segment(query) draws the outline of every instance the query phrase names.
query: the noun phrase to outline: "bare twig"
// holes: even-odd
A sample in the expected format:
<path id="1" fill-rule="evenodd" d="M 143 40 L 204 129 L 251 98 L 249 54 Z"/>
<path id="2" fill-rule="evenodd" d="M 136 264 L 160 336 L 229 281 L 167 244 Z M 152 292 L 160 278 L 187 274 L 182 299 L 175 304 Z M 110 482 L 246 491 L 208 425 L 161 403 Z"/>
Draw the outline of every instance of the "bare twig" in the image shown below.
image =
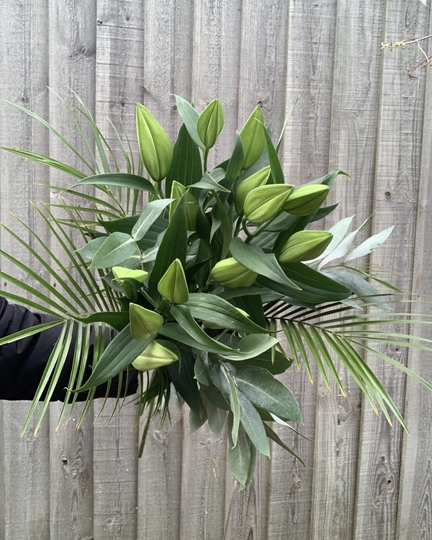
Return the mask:
<path id="1" fill-rule="evenodd" d="M 427 40 L 432 39 L 432 35 L 428 35 L 420 38 L 411 38 L 400 41 L 387 43 L 382 42 L 381 48 L 383 49 L 387 48 L 391 51 L 394 51 L 396 48 L 409 45 L 416 44 L 418 48 L 423 56 L 423 59 L 415 65 L 408 68 L 408 74 L 410 78 L 415 78 L 417 77 L 413 74 L 418 68 L 422 67 L 427 68 L 428 66 L 432 66 L 432 55 L 428 55 L 422 46 L 422 42 Z"/>

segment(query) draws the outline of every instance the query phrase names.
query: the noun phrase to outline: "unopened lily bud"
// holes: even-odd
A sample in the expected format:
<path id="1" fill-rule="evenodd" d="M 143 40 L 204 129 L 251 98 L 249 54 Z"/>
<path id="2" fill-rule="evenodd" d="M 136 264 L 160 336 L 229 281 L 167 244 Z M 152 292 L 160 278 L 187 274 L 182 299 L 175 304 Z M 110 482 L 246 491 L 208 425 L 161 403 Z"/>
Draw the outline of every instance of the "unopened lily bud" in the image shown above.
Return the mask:
<path id="1" fill-rule="evenodd" d="M 150 344 L 135 360 L 132 364 L 134 368 L 140 371 L 146 371 L 169 365 L 178 360 L 178 356 L 172 351 L 155 340 L 153 340 Z"/>
<path id="2" fill-rule="evenodd" d="M 267 166 L 253 174 L 240 183 L 235 192 L 234 196 L 235 206 L 237 214 L 241 215 L 243 212 L 243 206 L 247 195 L 254 189 L 263 185 L 267 182 L 271 170 L 270 166 Z"/>
<path id="3" fill-rule="evenodd" d="M 202 111 L 197 121 L 197 132 L 202 142 L 207 149 L 213 147 L 224 125 L 224 114 L 222 106 L 219 100 L 215 99 Z"/>
<path id="4" fill-rule="evenodd" d="M 199 206 L 197 201 L 195 197 L 189 192 L 186 198 L 185 212 L 186 216 L 186 224 L 187 230 L 192 231 L 196 231 L 196 217 L 199 210 Z M 175 200 L 170 204 L 169 215 L 170 220 L 174 212 L 180 199 L 183 195 L 187 189 L 184 185 L 174 180 L 171 187 L 171 198 Z"/>
<path id="5" fill-rule="evenodd" d="M 129 308 L 130 326 L 131 334 L 134 339 L 146 339 L 158 333 L 164 322 L 163 317 L 159 314 L 134 303 L 130 303 Z"/>
<path id="6" fill-rule="evenodd" d="M 116 266 L 112 268 L 114 280 L 118 283 L 126 297 L 130 299 L 133 297 L 136 288 L 127 280 L 133 279 L 139 282 L 139 283 L 143 283 L 148 276 L 148 272 L 139 269 L 134 270 L 123 267 Z"/>
<path id="7" fill-rule="evenodd" d="M 251 286 L 255 280 L 258 274 L 248 269 L 242 265 L 234 258 L 229 258 L 218 262 L 213 268 L 210 277 L 210 279 L 217 282 L 221 285 L 228 288 L 247 287 Z"/>
<path id="8" fill-rule="evenodd" d="M 264 150 L 265 144 L 264 123 L 264 119 L 261 106 L 257 106 L 252 113 L 242 129 L 240 135 L 243 147 L 244 159 L 243 169 L 245 170 L 251 167 L 261 156 Z"/>
<path id="9" fill-rule="evenodd" d="M 142 283 L 146 280 L 148 276 L 148 272 L 142 270 L 125 268 L 125 267 L 116 266 L 112 268 L 114 278 L 118 281 L 122 281 L 124 279 L 133 279 L 141 283 Z"/>
<path id="10" fill-rule="evenodd" d="M 151 178 L 156 182 L 160 182 L 167 174 L 170 168 L 173 156 L 173 150 L 171 142 L 165 131 L 153 115 L 149 112 L 147 108 L 140 104 L 137 104 L 136 114 L 137 134 L 141 158 Z"/>
<path id="11" fill-rule="evenodd" d="M 171 302 L 179 304 L 182 304 L 187 302 L 189 298 L 189 294 L 188 287 L 183 267 L 179 259 L 175 259 L 168 268 L 167 270 L 160 280 L 157 287 L 159 293 L 165 298 Z"/>
<path id="12" fill-rule="evenodd" d="M 243 211 L 248 220 L 255 223 L 263 223 L 277 216 L 281 211 L 286 201 L 293 190 L 294 186 L 287 184 L 273 184 L 254 188 L 245 198 Z"/>
<path id="13" fill-rule="evenodd" d="M 308 184 L 310 185 L 301 186 L 292 193 L 284 205 L 283 210 L 298 216 L 305 216 L 310 214 L 319 208 L 327 196 L 330 188 L 326 185 L 320 184 Z"/>
<path id="14" fill-rule="evenodd" d="M 312 230 L 305 230 L 292 234 L 282 246 L 278 257 L 279 263 L 288 263 L 311 260 L 322 254 L 332 240 L 333 236 L 330 232 L 326 231 Z"/>

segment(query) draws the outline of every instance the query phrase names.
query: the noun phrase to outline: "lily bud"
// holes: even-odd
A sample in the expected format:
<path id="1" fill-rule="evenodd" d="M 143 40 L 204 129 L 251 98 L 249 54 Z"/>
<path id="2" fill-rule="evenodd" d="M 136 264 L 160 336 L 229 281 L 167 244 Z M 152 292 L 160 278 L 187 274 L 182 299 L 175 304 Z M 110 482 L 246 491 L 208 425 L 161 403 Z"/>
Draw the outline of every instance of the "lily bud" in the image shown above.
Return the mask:
<path id="1" fill-rule="evenodd" d="M 197 132 L 202 142 L 207 149 L 213 147 L 224 125 L 224 114 L 222 106 L 219 100 L 215 99 L 202 111 L 197 121 Z"/>
<path id="2" fill-rule="evenodd" d="M 142 284 L 148 276 L 148 272 L 141 270 L 134 270 L 123 267 L 116 266 L 112 268 L 112 270 L 114 279 L 120 286 L 123 292 L 128 299 L 132 299 L 136 291 L 136 287 L 132 284 L 128 280 L 132 279 L 137 281 Z"/>
<path id="3" fill-rule="evenodd" d="M 195 197 L 189 192 L 186 198 L 185 212 L 186 214 L 186 224 L 187 230 L 192 231 L 196 231 L 196 217 L 199 210 L 199 206 L 197 201 Z M 175 200 L 170 204 L 169 215 L 170 220 L 177 206 L 179 200 L 183 195 L 187 189 L 184 185 L 174 180 L 171 187 L 171 198 Z"/>
<path id="4" fill-rule="evenodd" d="M 264 123 L 264 119 L 261 106 L 258 105 L 254 110 L 245 124 L 240 133 L 240 137 L 243 145 L 244 160 L 243 169 L 245 170 L 251 167 L 261 156 L 264 150 L 265 144 Z"/>
<path id="5" fill-rule="evenodd" d="M 157 287 L 159 293 L 165 298 L 174 303 L 181 304 L 186 303 L 189 298 L 189 294 L 188 287 L 183 267 L 179 259 L 175 259 L 161 278 Z"/>
<path id="6" fill-rule="evenodd" d="M 125 267 L 116 266 L 112 268 L 113 275 L 116 280 L 120 282 L 124 279 L 134 279 L 142 284 L 147 278 L 149 273 L 145 271 L 137 269 L 133 270 Z"/>
<path id="7" fill-rule="evenodd" d="M 299 216 L 307 216 L 319 208 L 327 196 L 330 188 L 326 185 L 320 184 L 310 184 L 300 187 L 292 193 L 284 205 L 283 210 L 288 212 L 291 214 Z"/>
<path id="8" fill-rule="evenodd" d="M 322 254 L 332 240 L 333 236 L 330 232 L 319 230 L 305 230 L 295 233 L 289 237 L 286 242 L 282 245 L 278 259 L 280 263 L 288 263 L 311 260 Z"/>
<path id="9" fill-rule="evenodd" d="M 287 184 L 272 184 L 258 187 L 249 192 L 244 202 L 244 213 L 248 220 L 255 223 L 263 223 L 277 216 L 281 211 L 286 201 L 293 190 L 294 186 Z"/>
<path id="10" fill-rule="evenodd" d="M 263 185 L 267 182 L 271 170 L 270 166 L 267 166 L 253 174 L 240 183 L 235 192 L 234 197 L 235 207 L 238 215 L 242 215 L 243 211 L 244 202 L 248 193 L 254 189 Z"/>
<path id="11" fill-rule="evenodd" d="M 140 154 L 143 162 L 151 178 L 156 182 L 160 182 L 167 174 L 170 168 L 173 156 L 173 150 L 171 142 L 168 136 L 162 127 L 148 109 L 141 104 L 137 104 L 136 115 L 137 132 Z"/>
<path id="12" fill-rule="evenodd" d="M 210 277 L 210 279 L 217 282 L 221 285 L 228 288 L 247 287 L 251 286 L 255 280 L 258 274 L 248 269 L 239 263 L 232 257 L 218 262 L 213 268 Z"/>
<path id="13" fill-rule="evenodd" d="M 130 326 L 131 334 L 134 339 L 146 339 L 158 333 L 160 329 L 164 325 L 164 320 L 162 316 L 155 312 L 147 309 L 137 304 L 130 303 L 129 308 Z"/>
<path id="14" fill-rule="evenodd" d="M 178 356 L 172 351 L 155 340 L 153 340 L 150 344 L 132 363 L 133 367 L 139 371 L 146 371 L 169 365 L 178 360 Z"/>

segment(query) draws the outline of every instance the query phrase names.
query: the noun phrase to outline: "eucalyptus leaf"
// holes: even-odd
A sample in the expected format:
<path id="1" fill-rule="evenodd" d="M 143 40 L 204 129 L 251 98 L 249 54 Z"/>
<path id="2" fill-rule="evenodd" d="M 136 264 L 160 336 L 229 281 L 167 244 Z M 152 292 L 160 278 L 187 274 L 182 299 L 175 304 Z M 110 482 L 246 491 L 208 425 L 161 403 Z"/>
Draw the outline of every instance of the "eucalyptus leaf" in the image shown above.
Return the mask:
<path id="1" fill-rule="evenodd" d="M 107 237 L 93 257 L 90 267 L 93 268 L 110 268 L 113 266 L 119 265 L 124 261 L 134 255 L 138 249 L 136 242 L 130 235 L 124 233 L 116 232 Z"/>

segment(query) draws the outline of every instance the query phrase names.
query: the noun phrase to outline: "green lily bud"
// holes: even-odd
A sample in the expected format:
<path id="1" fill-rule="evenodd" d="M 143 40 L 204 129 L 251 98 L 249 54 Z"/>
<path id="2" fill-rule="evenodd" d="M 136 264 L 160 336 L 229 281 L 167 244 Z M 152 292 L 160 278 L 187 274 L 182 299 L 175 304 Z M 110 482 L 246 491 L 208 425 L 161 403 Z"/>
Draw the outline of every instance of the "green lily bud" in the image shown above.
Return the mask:
<path id="1" fill-rule="evenodd" d="M 294 186 L 287 184 L 272 184 L 258 187 L 249 192 L 244 202 L 244 213 L 248 220 L 255 223 L 263 223 L 277 216 L 281 211 L 286 201 L 293 190 Z"/>
<path id="2" fill-rule="evenodd" d="M 178 360 L 178 356 L 172 351 L 155 340 L 153 340 L 150 344 L 132 363 L 133 367 L 139 371 L 147 371 L 172 364 L 173 363 Z"/>
<path id="3" fill-rule="evenodd" d="M 139 282 L 139 283 L 143 283 L 148 276 L 148 272 L 141 270 L 133 270 L 128 268 L 116 266 L 112 268 L 114 279 L 120 286 L 124 293 L 126 297 L 130 299 L 134 296 L 136 289 L 128 280 L 133 279 Z"/>
<path id="4" fill-rule="evenodd" d="M 243 169 L 245 170 L 251 167 L 261 156 L 264 150 L 265 144 L 264 123 L 264 119 L 261 106 L 258 105 L 254 110 L 245 124 L 240 133 L 240 137 L 243 145 L 244 159 Z"/>
<path id="5" fill-rule="evenodd" d="M 307 216 L 319 208 L 327 196 L 330 188 L 326 185 L 320 184 L 308 184 L 310 185 L 301 186 L 292 193 L 284 205 L 283 210 L 298 216 Z"/>
<path id="6" fill-rule="evenodd" d="M 111 268 L 115 279 L 120 282 L 124 279 L 134 279 L 142 284 L 147 278 L 149 273 L 145 271 L 136 269 L 135 270 L 118 266 Z"/>
<path id="7" fill-rule="evenodd" d="M 271 170 L 270 166 L 267 166 L 253 174 L 240 183 L 235 192 L 234 197 L 235 206 L 237 214 L 241 215 L 243 212 L 243 208 L 244 202 L 248 193 L 254 189 L 263 185 L 267 182 Z"/>
<path id="8" fill-rule="evenodd" d="M 322 254 L 332 240 L 333 236 L 330 232 L 321 230 L 305 230 L 292 234 L 282 246 L 278 257 L 279 263 L 288 263 L 311 260 Z"/>
<path id="9" fill-rule="evenodd" d="M 173 156 L 173 150 L 171 142 L 166 132 L 146 107 L 137 103 L 136 116 L 137 132 L 140 154 L 143 162 L 151 178 L 156 182 L 160 182 L 167 174 L 170 168 Z"/>
<path id="10" fill-rule="evenodd" d="M 233 258 L 229 258 L 218 262 L 213 268 L 210 277 L 210 279 L 217 282 L 221 285 L 228 288 L 247 287 L 251 286 L 255 280 L 258 274 L 248 269 L 239 263 Z"/>
<path id="11" fill-rule="evenodd" d="M 197 121 L 197 131 L 200 138 L 204 145 L 208 149 L 213 147 L 224 125 L 224 114 L 222 106 L 219 100 L 215 99 L 202 111 Z"/>
<path id="12" fill-rule="evenodd" d="M 186 198 L 185 212 L 186 214 L 186 222 L 187 230 L 192 231 L 196 231 L 196 217 L 199 210 L 199 206 L 196 198 L 189 192 Z M 187 189 L 184 185 L 174 180 L 171 187 L 171 198 L 175 200 L 170 204 L 169 215 L 170 220 L 174 212 L 180 199 L 183 195 Z"/>
<path id="13" fill-rule="evenodd" d="M 130 303 L 129 308 L 130 326 L 131 334 L 134 339 L 146 339 L 158 333 L 160 329 L 164 325 L 164 320 L 162 316 L 155 312 L 147 309 L 137 304 Z"/>
<path id="14" fill-rule="evenodd" d="M 165 298 L 174 303 L 181 304 L 188 302 L 189 296 L 188 286 L 183 267 L 179 259 L 175 259 L 161 278 L 157 287 L 159 293 Z"/>

